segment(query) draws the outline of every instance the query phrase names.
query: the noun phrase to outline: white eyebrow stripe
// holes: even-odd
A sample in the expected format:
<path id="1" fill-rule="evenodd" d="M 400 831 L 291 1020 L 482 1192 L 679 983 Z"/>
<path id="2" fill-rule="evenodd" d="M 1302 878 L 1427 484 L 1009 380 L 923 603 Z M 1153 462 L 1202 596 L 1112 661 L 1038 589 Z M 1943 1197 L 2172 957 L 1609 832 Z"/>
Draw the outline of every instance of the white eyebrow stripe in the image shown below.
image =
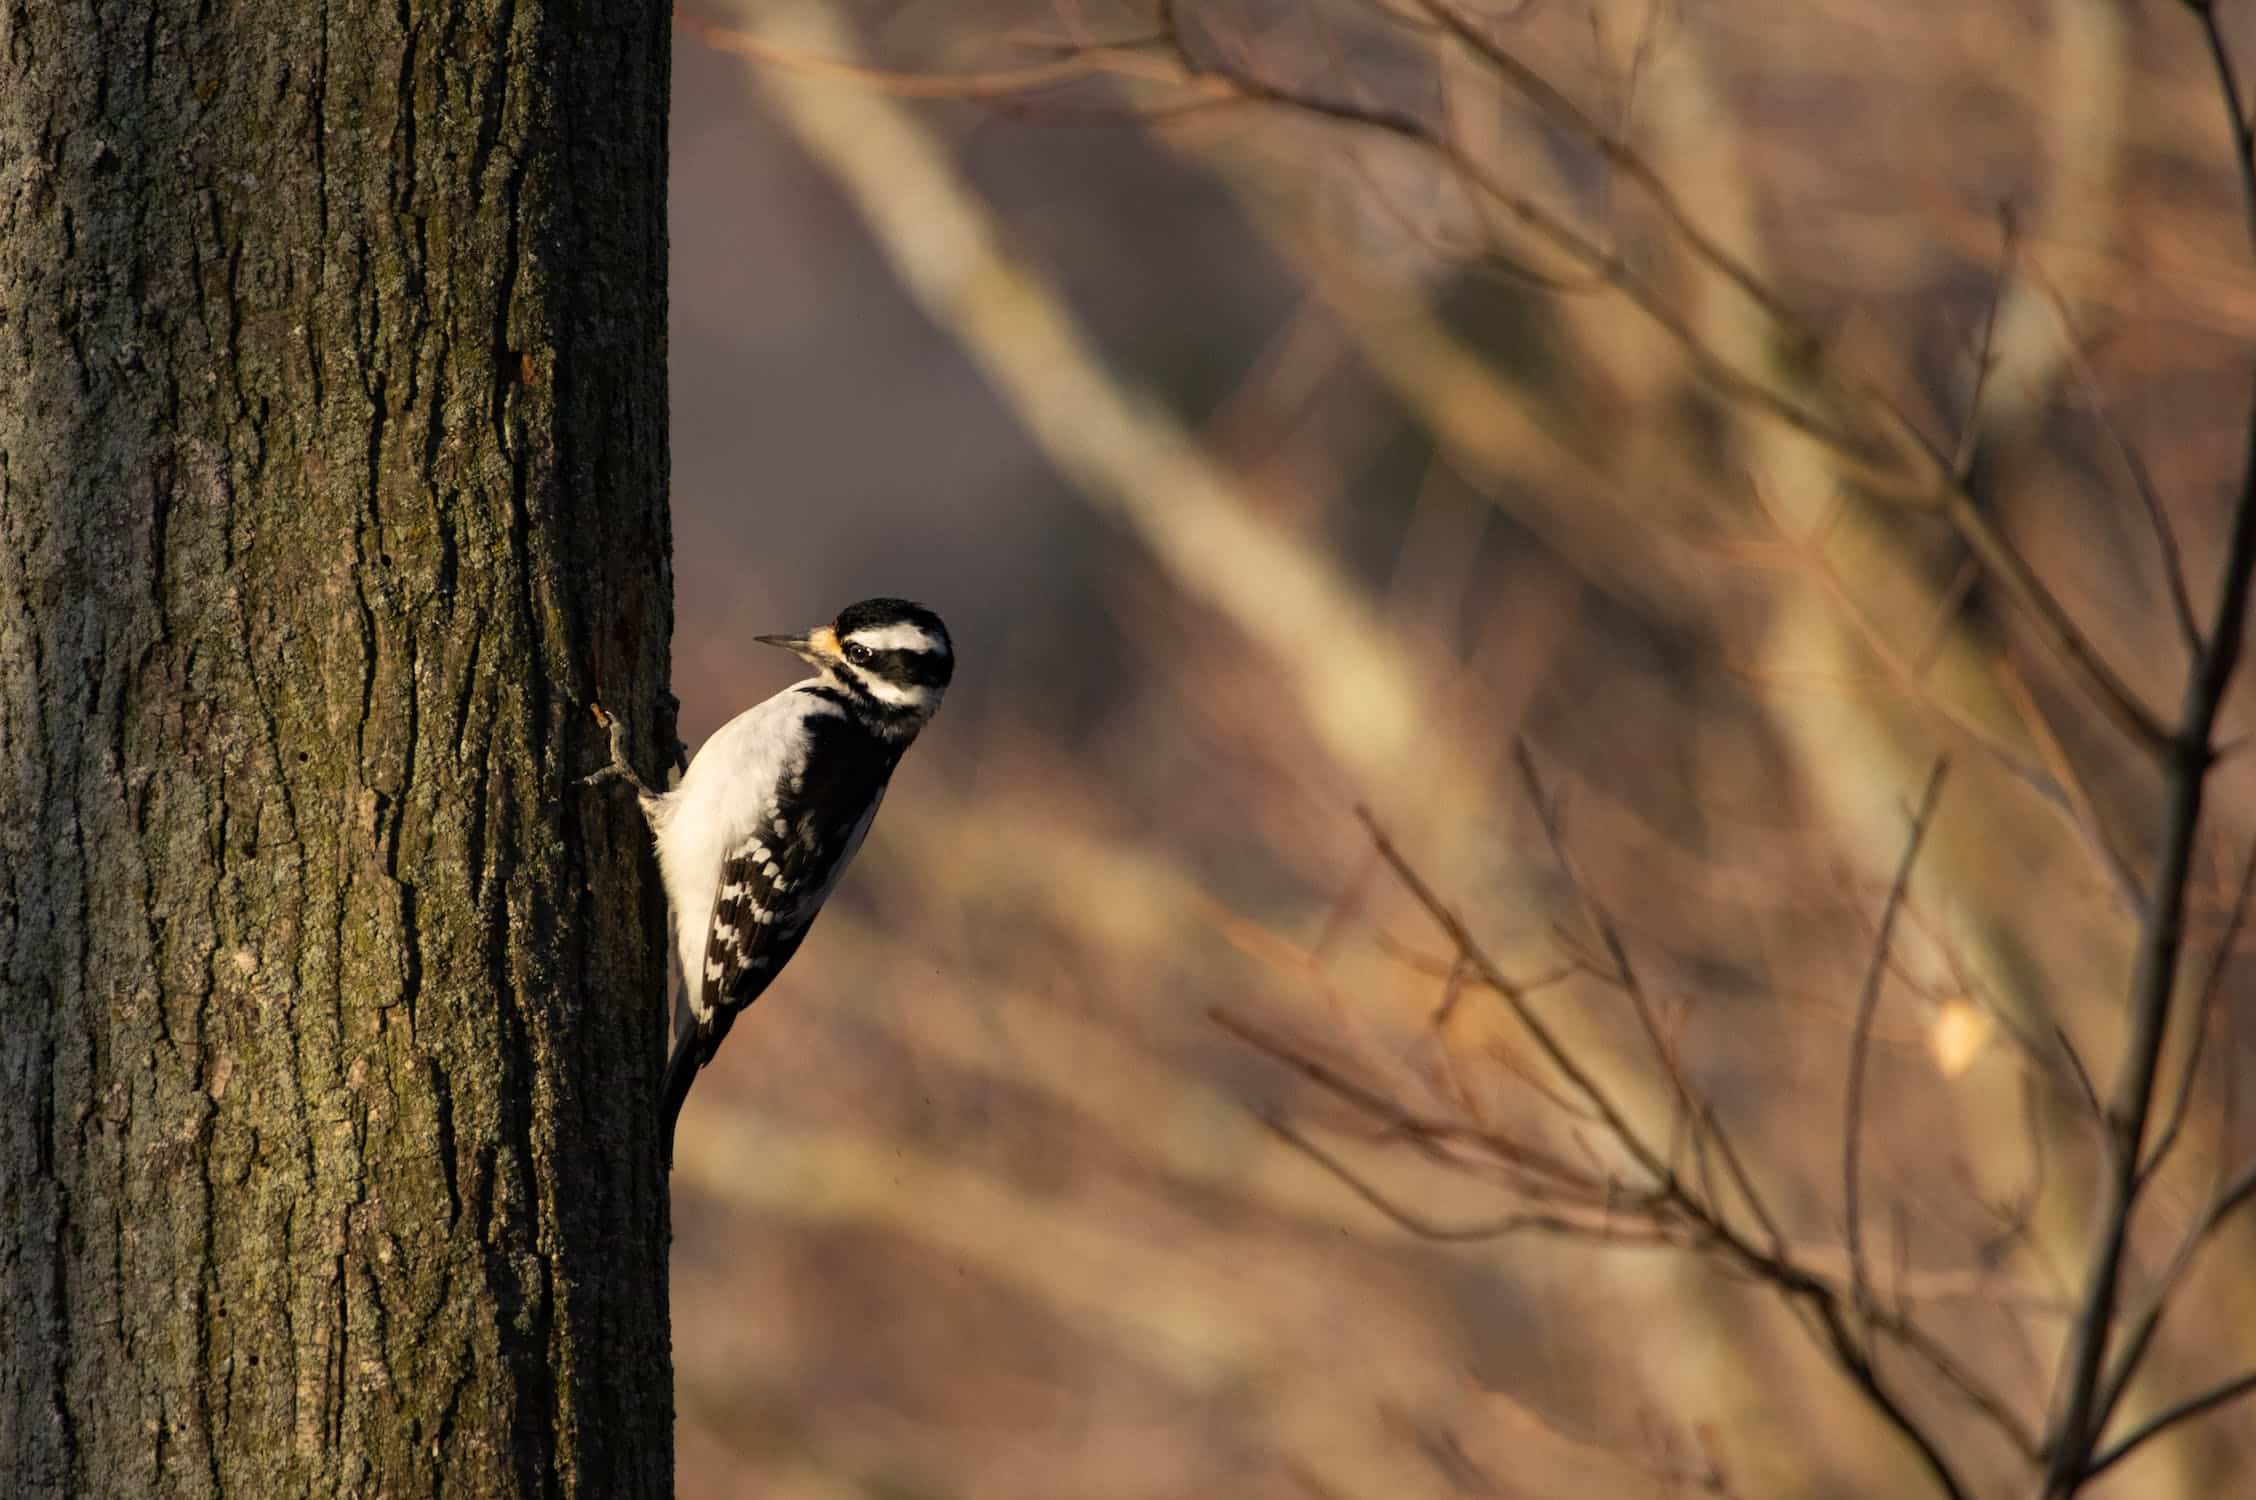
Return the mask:
<path id="1" fill-rule="evenodd" d="M 929 630 L 917 624 L 904 622 L 881 627 L 859 629 L 844 637 L 845 641 L 862 644 L 874 650 L 902 650 L 933 653 L 945 653 L 946 647 Z"/>

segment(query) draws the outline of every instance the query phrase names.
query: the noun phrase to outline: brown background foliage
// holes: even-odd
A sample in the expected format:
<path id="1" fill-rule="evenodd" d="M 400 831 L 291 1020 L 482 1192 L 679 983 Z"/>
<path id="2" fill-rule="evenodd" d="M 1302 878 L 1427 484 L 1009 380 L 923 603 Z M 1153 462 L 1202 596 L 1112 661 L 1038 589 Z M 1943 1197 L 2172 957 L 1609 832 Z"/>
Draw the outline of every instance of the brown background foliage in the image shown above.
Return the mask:
<path id="1" fill-rule="evenodd" d="M 1153 36 L 1153 13 L 1005 4 L 782 9 L 760 25 L 782 63 L 678 31 L 673 175 L 676 678 L 689 743 L 791 675 L 749 636 L 809 624 L 865 593 L 921 596 L 951 620 L 964 668 L 830 914 L 703 1083 L 682 1124 L 673 1289 L 683 1495 L 1055 1496 L 1913 1492 L 1921 1472 L 1780 1298 L 1701 1254 L 1528 1230 L 1443 1243 L 1394 1221 L 1272 1127 L 1297 1131 L 1430 1227 L 1493 1222 L 1522 1202 L 1490 1161 L 1440 1163 L 1209 1018 L 1223 1007 L 1425 1117 L 1536 1141 L 1616 1175 L 1605 1141 L 1546 1103 L 1556 1083 L 1494 995 L 1449 979 L 1449 945 L 1378 861 L 1353 809 L 1366 802 L 1507 972 L 1531 980 L 1588 956 L 1599 908 L 1633 954 L 1684 1077 L 1733 1136 L 1790 1242 L 1844 1279 L 1842 1151 L 1855 1010 L 1915 798 L 1938 756 L 1953 762 L 1877 994 L 1862 1102 L 1864 1236 L 1874 1279 L 2012 1410 L 1994 1424 L 1900 1351 L 1883 1364 L 1984 1495 L 2034 1488 L 2003 1427 L 2039 1429 L 2082 1278 L 2100 1141 L 2076 1069 L 2111 1080 L 2162 784 L 2030 611 L 1932 510 L 1870 499 L 1845 464 L 1728 393 L 1600 278 L 1574 274 L 1412 145 L 1139 74 L 1165 47 L 1062 88 L 925 102 L 806 66 L 814 58 L 964 80 Z M 2256 294 L 2227 131 L 2198 26 L 2161 5 L 1527 5 L 1485 24 L 1639 157 L 1823 339 L 1823 379 L 1673 234 L 1653 198 L 1484 70 L 1368 6 L 1185 6 L 1178 23 L 1198 65 L 1416 119 L 1631 266 L 1710 351 L 1820 412 L 1866 397 L 1963 465 L 1978 512 L 2049 587 L 2138 705 L 2171 723 L 2184 664 L 2148 482 L 2206 617 L 2243 443 Z M 999 375 L 1038 319 L 902 283 L 917 251 L 842 184 L 874 125 L 822 136 L 820 94 L 909 123 L 1024 280 L 1076 319 L 1101 382 L 1151 423 L 1106 456 L 1059 456 L 1106 420 Z M 2251 830 L 2248 767 L 2227 757 L 2194 869 L 2185 1003 L 2210 1038 L 2183 1137 L 2132 1235 L 2134 1304 L 2222 1173 L 2246 1159 L 2239 965 L 2197 1006 Z M 2227 1227 L 2190 1268 L 2129 1416 L 2248 1366 L 2256 1347 L 2246 1228 Z M 1677 1112 L 1622 994 L 1584 973 L 1535 1000 L 1659 1137 Z M 2123 1494 L 2220 1494 L 2249 1459 L 2256 1418 L 2237 1406 L 2141 1451 L 2099 1487 Z M 1183 537 L 1185 473 L 1236 505 L 1240 542 Z M 1513 770 L 1523 740 L 1561 806 L 1570 880 Z M 1170 470 L 1156 434 L 1181 430 L 1212 467 Z M 920 204 L 905 218 L 938 240 L 951 209 Z"/>

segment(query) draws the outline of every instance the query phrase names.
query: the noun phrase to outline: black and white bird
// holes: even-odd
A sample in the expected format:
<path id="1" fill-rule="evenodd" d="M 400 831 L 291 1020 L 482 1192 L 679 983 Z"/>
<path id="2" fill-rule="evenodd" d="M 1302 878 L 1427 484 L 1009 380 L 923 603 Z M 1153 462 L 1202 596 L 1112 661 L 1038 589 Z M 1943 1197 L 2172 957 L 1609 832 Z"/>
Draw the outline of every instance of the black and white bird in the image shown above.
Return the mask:
<path id="1" fill-rule="evenodd" d="M 610 727 L 612 763 L 588 781 L 625 780 L 634 786 L 654 837 L 687 1001 L 688 1023 L 673 1047 L 664 1082 L 662 1123 L 670 1162 L 676 1120 L 696 1075 L 713 1058 L 739 1012 L 759 998 L 797 949 L 865 837 L 899 759 L 939 707 L 954 670 L 951 641 L 938 614 L 909 600 L 877 597 L 848 606 L 832 623 L 802 636 L 760 636 L 759 642 L 793 651 L 817 674 L 738 714 L 705 741 L 672 792 L 653 792 L 626 763 L 623 725 L 596 709 Z"/>

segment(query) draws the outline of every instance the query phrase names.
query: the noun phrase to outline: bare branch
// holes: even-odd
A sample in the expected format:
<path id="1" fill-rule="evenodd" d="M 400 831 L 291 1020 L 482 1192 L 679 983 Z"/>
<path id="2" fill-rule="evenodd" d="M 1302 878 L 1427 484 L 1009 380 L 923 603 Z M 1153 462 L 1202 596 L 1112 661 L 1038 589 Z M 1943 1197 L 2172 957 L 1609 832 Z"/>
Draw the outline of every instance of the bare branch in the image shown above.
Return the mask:
<path id="1" fill-rule="evenodd" d="M 1711 1141 L 1738 1193 L 1776 1250 L 1786 1243 L 1784 1232 L 1754 1184 L 1740 1156 L 1709 1107 L 1695 1096 L 1616 926 L 1602 904 L 1591 895 L 1569 851 L 1557 799 L 1548 793 L 1524 740 L 1515 746 L 1514 757 L 1530 802 L 1538 816 L 1552 854 L 1598 936 L 1616 984 L 1629 999 L 1638 1024 L 1674 1094 L 1681 1117 L 1693 1127 L 1696 1158 L 1704 1167 L 1706 1146 Z M 1721 1204 L 1711 1187 L 1705 1191 L 1709 1207 L 1721 1212 Z"/>
<path id="2" fill-rule="evenodd" d="M 2237 662 L 2252 566 L 2256 566 L 2256 466 L 2251 466 L 2237 510 L 2223 597 L 2208 648 L 2193 662 L 2184 725 L 2171 750 L 2168 818 L 2158 881 L 2137 945 L 2126 1050 L 2106 1107 L 2106 1170 L 2084 1306 L 2074 1326 L 2062 1375 L 2047 1494 L 2064 1497 L 2080 1485 L 2083 1460 L 2097 1435 L 2092 1422 L 2103 1353 L 2115 1318 L 2117 1289 L 2137 1193 L 2145 1132 L 2154 1101 L 2161 1049 L 2182 951 L 2186 894 L 2205 793 L 2215 719 Z"/>
<path id="3" fill-rule="evenodd" d="M 1859 604 L 1822 547 L 1822 539 L 1795 535 L 1778 515 L 1759 484 L 1752 489 L 1755 506 L 1776 533 L 1792 567 L 1802 569 L 1818 581 L 1874 659 L 1903 690 L 2060 813 L 2093 850 L 2127 896 L 2135 899 L 2136 885 L 2088 793 L 2017 673 L 2000 672 L 1999 683 L 2012 699 L 2046 763 L 2033 762 L 1933 689 L 1928 680 L 1928 667 L 1945 634 L 1948 615 L 1981 571 L 1977 565 L 1962 570 L 1930 631 L 1929 642 L 1915 658 L 1906 659 Z"/>
<path id="4" fill-rule="evenodd" d="M 1908 434 L 1893 430 L 1862 438 L 1742 371 L 1712 350 L 1658 289 L 1636 274 L 1620 257 L 1598 245 L 1560 215 L 1519 192 L 1448 138 L 1411 114 L 1387 105 L 1324 97 L 1250 74 L 1229 60 L 1196 56 L 1178 31 L 1171 37 L 1183 68 L 1183 83 L 1208 98 L 1270 105 L 1391 136 L 1432 155 L 1554 253 L 1624 296 L 1671 339 L 1712 382 L 1729 394 L 1821 442 L 1858 475 L 1887 493 L 1905 489 L 1900 473 Z M 1788 343 L 1814 343 L 1814 336 L 1794 325 L 1783 306 L 1766 292 L 1761 299 L 1781 325 Z M 1639 159 L 1643 173 L 1654 171 Z M 1625 145 L 1618 150 L 1636 159 Z"/>
<path id="5" fill-rule="evenodd" d="M 1862 1134 L 1864 1083 L 1873 1021 L 1877 1011 L 1897 916 L 1907 895 L 1910 878 L 1947 775 L 1948 757 L 1939 757 L 1929 775 L 1912 816 L 1906 843 L 1883 907 L 1873 951 L 1860 992 L 1853 1026 L 1845 1108 L 1843 1167 L 1846 1245 L 1849 1259 L 1852 1301 L 1860 1313 L 1871 1307 L 1870 1286 L 1865 1269 L 1861 1233 L 1860 1154 Z"/>
<path id="6" fill-rule="evenodd" d="M 2010 210 L 2001 211 L 2003 238 L 1997 270 L 1992 281 L 1976 346 L 1974 375 L 1958 440 L 1951 462 L 1951 471 L 1962 486 L 1967 480 L 1980 437 L 1982 401 L 1993 367 L 1993 347 L 1999 312 L 2015 258 L 2016 238 Z"/>
<path id="7" fill-rule="evenodd" d="M 1699 225 L 1664 178 L 1640 153 L 1581 109 L 1554 85 L 1444 0 L 1412 0 L 1422 12 L 1490 66 L 1515 90 L 1555 121 L 1585 140 L 1614 169 L 1638 185 L 1703 262 L 1712 265 L 1796 341 L 1806 341 L 1811 347 L 1793 350 L 1789 357 L 1798 358 L 1814 353 L 1815 341 L 1791 311 L 1755 271 Z"/>
<path id="8" fill-rule="evenodd" d="M 1657 1184 L 1672 1181 L 1674 1176 L 1661 1157 L 1629 1122 L 1607 1090 L 1584 1068 L 1528 1003 L 1525 995 L 1502 974 L 1464 925 L 1402 855 L 1368 808 L 1357 808 L 1357 813 L 1384 861 L 1491 988 L 1497 992 L 1555 1070 L 1564 1078 L 1572 1091 L 1586 1101 L 1615 1140 Z"/>
<path id="9" fill-rule="evenodd" d="M 2200 1416 L 2256 1389 L 2256 1371 L 2249 1371 L 2181 1401 L 2150 1418 L 2093 1458 L 2085 1470 L 2086 1480 L 2095 1477 L 2129 1455 L 2148 1440 L 2183 1422 Z"/>
<path id="10" fill-rule="evenodd" d="M 1697 1192 L 1629 1125 L 1608 1092 L 1589 1075 L 1517 991 L 1502 979 L 1465 927 L 1402 856 L 1367 809 L 1357 809 L 1382 857 L 1478 972 L 1501 993 L 1552 1064 L 1599 1117 L 1601 1127 L 1652 1176 L 1655 1191 L 1690 1227 L 1692 1239 L 1738 1270 L 1772 1287 L 1780 1296 L 1815 1319 L 1825 1345 L 1876 1410 L 1914 1448 L 1945 1494 L 1957 1500 L 1968 1492 L 1936 1438 L 1899 1401 L 1852 1328 L 1841 1291 L 1796 1259 L 1773 1221 L 1764 1223 L 1768 1247 L 1751 1241 L 1718 1210 L 1713 1188 Z M 1868 1327 L 1929 1365 L 2024 1455 L 2035 1456 L 2035 1438 L 2007 1405 L 1910 1320 L 1875 1307 L 1863 1315 Z M 1532 775 L 1532 762 L 1523 765 L 1532 799 L 1549 827 L 1558 826 L 1557 803 Z M 1740 1192 L 1759 1207 L 1742 1165 L 1725 1155 Z M 1618 966 L 1628 961 L 1616 934 L 1608 953 Z M 1707 1119 L 1707 1134 L 1724 1153 L 1728 1146 Z M 1234 1031 L 1240 1024 L 1216 1016 Z M 1592 921 L 1603 921 L 1602 907 Z"/>
<path id="11" fill-rule="evenodd" d="M 2055 1024 L 2053 1034 L 2060 1051 L 2078 1088 L 2079 1094 L 2094 1119 L 2104 1124 L 2107 1110 L 2099 1097 L 2097 1088 L 2087 1068 L 2080 1051 L 2064 1027 Z"/>
<path id="12" fill-rule="evenodd" d="M 1909 1441 L 1949 1500 L 1965 1500 L 1968 1492 L 1934 1437 L 1904 1408 L 1883 1379 L 1868 1353 L 1857 1344 L 1838 1301 L 1829 1297 L 1814 1302 L 1814 1308 L 1835 1358 L 1865 1393 L 1867 1400 Z"/>
<path id="13" fill-rule="evenodd" d="M 2252 126 L 2240 89 L 2238 78 L 2224 40 L 2213 0 L 2184 0 L 2201 24 L 2231 125 L 2236 169 L 2239 174 L 2251 248 L 2256 251 L 2256 126 Z"/>
<path id="14" fill-rule="evenodd" d="M 1463 995 L 1465 987 L 1465 971 L 1461 960 L 1451 966 L 1444 980 L 1442 996 L 1429 1016 L 1428 1024 L 1438 1030 L 1446 1027 Z"/>
<path id="15" fill-rule="evenodd" d="M 1461 956 L 1445 957 L 1423 952 L 1381 930 L 1374 931 L 1372 939 L 1381 952 L 1413 972 L 1437 979 L 1461 983 L 1479 977 L 1467 973 Z M 1579 963 L 1563 963 L 1543 971 L 1531 978 L 1515 980 L 1512 985 L 1522 996 L 1531 995 L 1579 976 L 1596 977 L 1586 965 Z M 1491 988 L 1481 981 L 1481 988 Z"/>
<path id="16" fill-rule="evenodd" d="M 1791 349 L 1814 365 L 1822 342 L 1744 262 L 1700 228 L 1655 168 L 1628 143 L 1603 128 L 1550 83 L 1443 0 L 1411 1 L 1495 69 L 1524 97 L 1591 144 L 1610 165 L 1644 189 L 1699 258 L 1741 290 L 1773 319 Z M 2156 749 L 2164 738 L 2161 727 L 2106 663 L 2027 563 L 2003 541 L 1965 491 L 1961 473 L 1964 456 L 1945 461 L 1872 392 L 1860 392 L 1867 413 L 1902 429 L 1892 441 L 1880 434 L 1898 459 L 1911 454 L 1930 472 L 1917 486 L 1938 492 L 1944 510 L 1990 571 L 2040 620 L 2056 648 L 2092 681 L 2112 717 L 2140 743 Z M 1787 420 L 1861 467 L 1873 461 L 1863 443 L 1845 442 L 1839 430 L 1811 419 L 1808 409 L 1787 401 L 1764 385 L 1740 375 L 1713 354 L 1666 310 L 1651 304 L 1649 291 L 1629 283 L 1625 269 L 1609 257 L 1595 264 L 1729 393 Z M 1986 365 L 1990 331 L 1985 328 L 1982 357 Z M 1901 489 L 1900 482 L 1878 486 L 1884 493 Z"/>
<path id="17" fill-rule="evenodd" d="M 2047 283 L 2044 291 L 2061 329 L 2068 364 L 2141 505 L 2156 540 L 2172 611 L 2183 644 L 2188 653 L 2199 650 L 2201 633 L 2187 581 L 2183 550 L 2143 459 L 2116 425 L 2082 345 L 2082 341 L 2062 293 Z"/>
<path id="18" fill-rule="evenodd" d="M 2143 904 L 2143 893 L 2136 872 L 2123 852 L 2083 777 L 2079 775 L 2065 744 L 2053 727 L 2046 710 L 2009 654 L 1998 663 L 1997 683 L 2020 716 L 2049 773 L 2070 820 L 2114 882 L 2126 909 L 2135 910 Z"/>
<path id="19" fill-rule="evenodd" d="M 2140 1168 L 2139 1179 L 2142 1187 L 2160 1171 L 2180 1135 L 2207 1050 L 2206 1042 L 2212 1016 L 2220 999 L 2222 978 L 2246 918 L 2252 892 L 2256 890 L 2256 844 L 2252 846 L 2243 866 L 2226 924 L 2213 951 L 2194 1014 L 2194 1028 L 2171 1110 Z"/>
<path id="20" fill-rule="evenodd" d="M 1272 1133 L 1316 1164 L 1387 1219 L 1417 1237 L 1442 1243 L 1482 1242 L 1529 1233 L 1585 1238 L 1626 1246 L 1653 1246 L 1671 1244 L 1675 1239 L 1654 1216 L 1658 1200 L 1623 1200 L 1579 1217 L 1564 1213 L 1515 1213 L 1465 1224 L 1442 1224 L 1400 1204 L 1282 1117 L 1264 1113 L 1260 1120 Z M 1622 1208 L 1647 1218 L 1643 1226 L 1606 1212 L 1607 1207 Z"/>
<path id="21" fill-rule="evenodd" d="M 2200 1217 L 2186 1231 L 2160 1275 L 2155 1278 L 2139 1311 L 2126 1321 L 2120 1348 L 2106 1378 L 2092 1426 L 2102 1432 L 2139 1371 L 2164 1316 L 2172 1293 L 2184 1282 L 2197 1253 L 2221 1224 L 2256 1194 L 2256 1162 L 2251 1162 L 2221 1185 Z"/>
<path id="22" fill-rule="evenodd" d="M 1359 127 L 1399 139 L 1429 153 L 1546 246 L 1629 301 L 1725 396 L 1815 440 L 1827 449 L 1844 476 L 1881 496 L 1942 514 L 2016 603 L 2032 616 L 2046 645 L 2086 682 L 2113 723 L 2143 748 L 2159 754 L 2168 733 L 2075 622 L 2074 617 L 1959 483 L 1949 461 L 1874 389 L 1831 382 L 1833 397 L 1864 420 L 1853 427 L 1747 373 L 1709 345 L 1662 291 L 1562 217 L 1519 192 L 1424 121 L 1394 108 L 1322 97 L 1252 75 L 1227 60 L 1194 56 L 1169 7 L 1162 10 L 1165 33 L 1181 61 L 1184 83 L 1210 101 L 1243 100 Z M 1670 196 L 1663 204 L 1699 257 L 1758 301 L 1778 325 L 1783 343 L 1816 364 L 1822 342 L 1725 249 L 1704 235 Z M 1620 170 L 1659 183 L 1659 174 L 1629 146 L 1600 128 L 1515 58 L 1510 63 L 1564 109 L 1547 108 L 1560 122 L 1585 133 Z M 1452 31 L 1478 50 L 1480 35 L 1459 17 Z M 1438 12 L 1438 0 L 1411 0 Z M 1138 55 L 1139 74 L 1150 61 Z"/>
<path id="23" fill-rule="evenodd" d="M 1486 1131 L 1420 1115 L 1389 1096 L 1366 1087 L 1247 1020 L 1221 1009 L 1210 1010 L 1208 1018 L 1235 1038 L 1278 1061 L 1328 1093 L 1370 1116 L 1392 1137 L 1406 1141 L 1437 1160 L 1462 1167 L 1466 1160 L 1443 1149 L 1451 1145 L 1471 1148 L 1501 1164 L 1539 1180 L 1545 1189 L 1596 1198 L 1620 1194 L 1612 1185 L 1594 1181 L 1589 1174 L 1537 1148 Z"/>
<path id="24" fill-rule="evenodd" d="M 1943 513 L 1982 562 L 1986 573 L 2003 585 L 2016 602 L 2033 616 L 2048 647 L 2073 668 L 2097 696 L 2100 706 L 2126 735 L 2150 752 L 2165 752 L 2170 735 L 2102 656 L 2025 557 L 1999 534 L 1981 508 L 1963 488 L 1952 481 L 1940 490 Z"/>
<path id="25" fill-rule="evenodd" d="M 2056 1417 L 2049 1434 L 2045 1495 L 2052 1500 L 2072 1494 L 2087 1479 L 2098 1438 L 2102 1364 L 2115 1319 L 2119 1280 L 2140 1181 L 2142 1153 L 2182 949 L 2187 892 L 2221 706 L 2239 663 L 2256 557 L 2256 411 L 2252 411 L 2245 455 L 2213 625 L 2188 668 L 2180 728 L 2170 739 L 2166 758 L 2168 802 L 2157 881 L 2136 950 L 2125 1053 L 2108 1103 L 2105 1172 L 2084 1305 L 2073 1325 L 2057 1388 Z M 2238 83 L 2209 0 L 2186 0 L 2203 25 L 2231 123 L 2252 243 L 2256 247 L 2256 144 L 2242 107 Z"/>

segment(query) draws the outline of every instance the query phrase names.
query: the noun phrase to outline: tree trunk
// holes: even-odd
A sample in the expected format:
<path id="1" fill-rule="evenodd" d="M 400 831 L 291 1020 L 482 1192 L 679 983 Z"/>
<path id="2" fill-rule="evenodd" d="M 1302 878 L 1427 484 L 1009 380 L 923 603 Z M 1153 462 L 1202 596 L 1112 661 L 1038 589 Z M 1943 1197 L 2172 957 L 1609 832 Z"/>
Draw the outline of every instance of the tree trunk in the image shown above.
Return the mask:
<path id="1" fill-rule="evenodd" d="M 656 772 L 670 619 L 663 368 L 668 7 L 650 0 L 417 0 L 326 9 L 274 0 L 0 0 L 0 1489 L 11 1495 L 657 1496 L 671 1491 L 664 1194 L 654 1113 L 665 1016 L 659 896 L 633 806 L 573 784 L 603 760 L 591 698 L 627 714 Z"/>

